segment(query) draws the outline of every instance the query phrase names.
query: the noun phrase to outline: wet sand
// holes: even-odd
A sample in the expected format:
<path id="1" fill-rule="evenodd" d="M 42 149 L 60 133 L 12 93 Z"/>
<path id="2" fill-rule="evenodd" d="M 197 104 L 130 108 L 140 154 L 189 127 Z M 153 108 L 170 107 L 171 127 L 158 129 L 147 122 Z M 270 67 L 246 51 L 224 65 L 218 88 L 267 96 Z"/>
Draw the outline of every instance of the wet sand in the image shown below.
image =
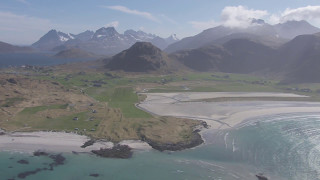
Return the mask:
<path id="1" fill-rule="evenodd" d="M 236 93 L 228 92 L 201 92 L 199 93 L 194 92 L 190 93 L 143 93 L 147 96 L 146 100 L 137 105 L 141 109 L 154 114 L 162 116 L 170 116 L 188 118 L 192 119 L 203 120 L 207 122 L 207 124 L 211 126 L 211 129 L 222 129 L 234 127 L 247 119 L 267 115 L 272 115 L 285 113 L 320 112 L 320 103 L 312 102 L 277 101 L 239 101 L 217 102 L 190 102 L 190 101 L 207 99 L 225 97 L 287 97 L 302 98 L 307 96 L 284 93 L 244 93 L 234 92 Z"/>

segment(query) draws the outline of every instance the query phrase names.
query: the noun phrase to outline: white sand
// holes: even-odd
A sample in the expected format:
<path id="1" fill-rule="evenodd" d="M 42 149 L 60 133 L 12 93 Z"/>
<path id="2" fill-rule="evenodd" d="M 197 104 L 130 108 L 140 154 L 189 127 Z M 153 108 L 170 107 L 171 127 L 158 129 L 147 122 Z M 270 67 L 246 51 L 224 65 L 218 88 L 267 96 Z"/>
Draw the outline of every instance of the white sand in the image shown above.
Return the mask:
<path id="1" fill-rule="evenodd" d="M 145 93 L 147 96 L 146 100 L 138 105 L 137 106 L 144 110 L 158 115 L 165 116 L 183 117 L 193 119 L 204 120 L 214 129 L 228 128 L 233 127 L 247 119 L 265 115 L 270 115 L 286 113 L 311 112 L 320 113 L 320 103 L 307 102 L 277 101 L 250 101 L 218 102 L 183 102 L 186 101 L 222 97 L 306 97 L 301 95 L 282 93 L 230 93 L 232 92 L 224 93 L 220 92 L 204 93 L 194 93 Z"/>
<path id="2" fill-rule="evenodd" d="M 296 94 L 288 93 L 258 92 L 184 92 L 182 93 L 140 93 L 148 96 L 144 102 L 145 103 L 165 103 L 187 101 L 216 98 L 227 97 L 308 97 L 306 96 L 298 95 Z"/>
<path id="3" fill-rule="evenodd" d="M 101 148 L 112 148 L 114 144 L 111 142 L 107 142 L 99 141 L 90 146 L 83 148 L 79 147 L 89 140 L 88 137 L 70 133 L 56 132 L 27 132 L 25 133 L 19 132 L 16 133 L 8 134 L 0 136 L 0 151 L 20 152 L 24 152 L 31 153 L 38 150 L 43 150 L 49 152 L 89 152 L 92 150 L 97 150 Z M 138 141 L 126 141 L 121 144 L 125 144 L 131 147 L 131 148 L 139 150 L 150 149 L 150 146 L 146 143 Z"/>
<path id="4" fill-rule="evenodd" d="M 161 116 L 168 116 L 183 117 L 193 119 L 205 120 L 213 129 L 217 129 L 233 127 L 245 120 L 249 118 L 266 115 L 286 113 L 309 112 L 315 112 L 320 113 L 320 103 L 296 102 L 286 102 L 258 101 L 220 102 L 183 102 L 186 101 L 222 97 L 304 97 L 302 96 L 293 94 L 275 93 L 218 93 L 146 93 L 147 99 L 137 106 L 142 109 Z M 102 148 L 109 148 L 113 147 L 113 143 L 100 141 L 91 146 L 84 148 L 79 147 L 89 140 L 88 137 L 70 133 L 56 132 L 34 132 L 26 133 L 19 132 L 11 134 L 0 135 L 0 151 L 8 151 L 27 152 L 31 153 L 38 150 L 43 150 L 51 152 L 88 152 Z M 136 150 L 148 150 L 152 149 L 146 142 L 127 140 L 119 144 L 125 144 Z"/>

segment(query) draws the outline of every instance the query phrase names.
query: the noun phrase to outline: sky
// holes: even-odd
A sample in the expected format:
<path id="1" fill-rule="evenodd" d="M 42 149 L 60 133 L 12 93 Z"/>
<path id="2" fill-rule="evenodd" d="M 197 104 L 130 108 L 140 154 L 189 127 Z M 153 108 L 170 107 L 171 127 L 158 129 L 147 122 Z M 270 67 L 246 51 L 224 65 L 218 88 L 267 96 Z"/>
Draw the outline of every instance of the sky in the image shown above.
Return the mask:
<path id="1" fill-rule="evenodd" d="M 197 34 L 206 29 L 220 25 L 243 28 L 247 26 L 251 18 L 262 19 L 271 24 L 282 23 L 289 20 L 306 20 L 315 26 L 320 27 L 320 0 L 0 0 L 0 41 L 18 45 L 28 45 L 33 43 L 50 30 L 53 29 L 67 33 L 77 34 L 87 30 L 96 30 L 102 27 L 107 27 L 114 26 L 119 33 L 123 33 L 127 29 L 139 30 L 165 37 L 175 34 L 180 38 L 191 36 Z"/>

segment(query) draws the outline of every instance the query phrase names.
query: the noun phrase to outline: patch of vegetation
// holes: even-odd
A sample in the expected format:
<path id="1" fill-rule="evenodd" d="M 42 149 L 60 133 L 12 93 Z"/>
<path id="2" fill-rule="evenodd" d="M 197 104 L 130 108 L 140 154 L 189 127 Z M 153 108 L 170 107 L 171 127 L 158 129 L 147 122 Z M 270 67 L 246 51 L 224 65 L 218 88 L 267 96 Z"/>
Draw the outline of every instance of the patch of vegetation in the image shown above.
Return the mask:
<path id="1" fill-rule="evenodd" d="M 90 132 L 92 130 L 97 128 L 95 124 L 99 124 L 100 120 L 91 121 L 87 120 L 90 118 L 91 112 L 85 111 L 86 112 L 82 112 L 70 115 L 60 117 L 56 118 L 48 118 L 39 120 L 38 123 L 33 125 L 32 127 L 36 129 L 50 129 L 60 131 L 78 131 L 81 135 L 81 133 L 86 134 Z M 77 120 L 73 119 L 77 116 Z"/>
<path id="2" fill-rule="evenodd" d="M 68 106 L 68 104 L 65 104 L 61 105 L 57 105 L 43 106 L 29 107 L 23 108 L 25 109 L 21 111 L 20 114 L 23 115 L 31 115 L 41 111 L 43 111 L 51 109 L 66 109 Z"/>
<path id="3" fill-rule="evenodd" d="M 25 99 L 20 97 L 19 97 L 16 97 L 12 98 L 6 98 L 4 102 L 5 103 L 0 106 L 2 107 L 10 107 L 18 103 L 23 101 Z"/>
<path id="4" fill-rule="evenodd" d="M 120 87 L 115 89 L 114 90 L 114 91 L 110 98 L 109 105 L 114 108 L 120 108 L 122 113 L 123 113 L 124 117 L 129 118 L 150 118 L 153 117 L 149 114 L 139 109 L 135 106 L 135 103 L 138 103 L 139 99 L 138 100 L 138 95 L 133 91 L 132 87 Z"/>

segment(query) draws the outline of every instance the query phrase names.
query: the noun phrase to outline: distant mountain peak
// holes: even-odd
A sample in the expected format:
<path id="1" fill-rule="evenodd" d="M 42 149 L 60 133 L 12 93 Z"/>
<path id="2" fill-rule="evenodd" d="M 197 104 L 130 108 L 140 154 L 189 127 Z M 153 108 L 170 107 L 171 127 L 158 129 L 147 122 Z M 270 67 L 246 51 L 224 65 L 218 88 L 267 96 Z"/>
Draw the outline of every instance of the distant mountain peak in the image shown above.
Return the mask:
<path id="1" fill-rule="evenodd" d="M 96 33 L 108 35 L 119 34 L 114 27 L 103 27 L 99 29 L 96 31 Z"/>
<path id="2" fill-rule="evenodd" d="M 130 36 L 129 37 L 134 39 L 138 41 L 152 41 L 150 40 L 156 37 L 156 36 L 149 33 L 149 34 L 143 31 L 140 30 L 136 31 L 131 29 L 124 32 L 125 37 L 126 36 Z"/>
<path id="3" fill-rule="evenodd" d="M 251 24 L 263 25 L 266 24 L 264 20 L 262 19 L 257 19 L 253 18 L 251 21 Z"/>
<path id="4" fill-rule="evenodd" d="M 320 32 L 320 29 L 311 25 L 310 23 L 304 20 L 296 21 L 298 20 L 292 20 L 288 21 L 285 21 L 287 22 L 277 24 L 274 26 L 278 32 L 280 36 L 284 37 L 288 39 L 292 39 L 297 36 L 299 35 L 308 34 L 313 34 L 319 32 Z"/>
<path id="5" fill-rule="evenodd" d="M 115 38 L 119 39 L 120 38 L 120 34 L 118 33 L 114 27 L 103 27 L 99 29 L 98 29 L 94 34 L 92 38 L 94 40 L 103 41 L 107 40 L 111 38 Z"/>
<path id="6" fill-rule="evenodd" d="M 162 38 L 153 34 L 145 32 L 141 30 L 136 31 L 132 29 L 126 30 L 123 34 L 118 32 L 114 27 L 101 27 L 94 32 L 89 30 L 83 32 L 78 34 L 67 34 L 53 29 L 40 38 L 41 39 L 32 45 L 32 46 L 40 50 L 47 51 L 59 51 L 72 48 L 77 48 L 85 50 L 92 53 L 113 55 L 122 51 L 128 48 L 136 42 L 150 42 L 154 45 L 161 49 L 165 48 L 170 44 L 175 42 L 178 40 L 174 34 L 171 38 Z"/>
<path id="7" fill-rule="evenodd" d="M 179 39 L 176 34 L 174 34 L 170 35 L 167 39 L 169 39 L 173 40 L 178 41 Z"/>
<path id="8" fill-rule="evenodd" d="M 43 50 L 51 50 L 55 47 L 61 45 L 67 41 L 73 39 L 74 39 L 73 34 L 72 36 L 69 32 L 68 34 L 58 31 L 54 29 L 51 29 L 50 31 L 43 36 L 36 42 L 33 44 L 31 45 L 34 47 Z"/>
<path id="9" fill-rule="evenodd" d="M 52 29 L 47 33 L 57 33 L 57 30 L 56 29 Z"/>

